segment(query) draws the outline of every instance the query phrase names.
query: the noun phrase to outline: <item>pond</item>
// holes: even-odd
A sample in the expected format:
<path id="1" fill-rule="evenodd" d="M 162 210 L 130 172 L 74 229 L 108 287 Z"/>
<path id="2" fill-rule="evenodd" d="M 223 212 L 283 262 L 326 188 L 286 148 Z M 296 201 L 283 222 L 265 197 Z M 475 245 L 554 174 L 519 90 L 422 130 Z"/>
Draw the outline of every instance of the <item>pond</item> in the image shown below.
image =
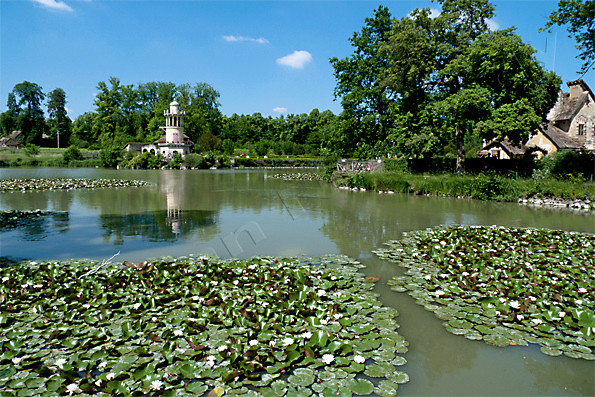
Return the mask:
<path id="1" fill-rule="evenodd" d="M 135 179 L 150 182 L 147 187 L 85 190 L 4 193 L 0 195 L 0 209 L 32 210 L 37 209 L 59 211 L 55 215 L 44 217 L 19 228 L 3 230 L 0 235 L 0 256 L 4 261 L 88 258 L 100 261 L 118 254 L 112 261 L 138 261 L 165 256 L 177 257 L 192 254 L 210 254 L 225 258 L 246 258 L 258 255 L 294 256 L 303 254 L 311 257 L 333 252 L 347 255 L 366 264 L 365 275 L 379 277 L 376 289 L 382 303 L 399 309 L 400 332 L 410 343 L 406 366 L 399 368 L 410 375 L 410 382 L 398 388 L 401 395 L 592 395 L 595 388 L 594 362 L 563 357 L 551 357 L 539 352 L 539 346 L 498 348 L 448 333 L 434 314 L 417 305 L 409 295 L 391 291 L 386 282 L 403 271 L 393 263 L 382 260 L 370 252 L 389 240 L 400 238 L 403 232 L 450 224 L 491 225 L 545 228 L 595 233 L 594 215 L 519 206 L 512 203 L 497 203 L 418 196 L 339 191 L 327 183 L 316 181 L 287 182 L 271 176 L 287 170 L 235 170 L 217 171 L 66 169 L 2 169 L 2 178 L 41 178 L 58 177 Z"/>

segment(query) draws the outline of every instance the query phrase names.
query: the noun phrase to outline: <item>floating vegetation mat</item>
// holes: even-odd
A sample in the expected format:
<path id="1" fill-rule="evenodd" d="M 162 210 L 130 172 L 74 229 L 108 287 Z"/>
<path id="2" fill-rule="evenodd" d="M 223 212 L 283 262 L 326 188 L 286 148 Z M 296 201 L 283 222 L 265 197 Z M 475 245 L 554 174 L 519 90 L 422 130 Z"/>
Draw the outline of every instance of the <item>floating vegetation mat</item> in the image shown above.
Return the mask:
<path id="1" fill-rule="evenodd" d="M 147 181 L 133 180 L 105 179 L 85 179 L 63 178 L 42 178 L 40 179 L 0 179 L 0 192 L 17 191 L 59 190 L 84 189 L 95 188 L 118 187 L 137 187 L 149 185 Z"/>
<path id="2" fill-rule="evenodd" d="M 37 210 L 32 210 L 24 211 L 16 210 L 4 211 L 0 210 L 0 231 L 34 223 L 41 218 L 50 215 L 54 215 L 61 216 L 68 215 L 68 212 L 48 211 L 44 211 L 39 209 Z"/>
<path id="3" fill-rule="evenodd" d="M 317 173 L 281 173 L 275 174 L 270 176 L 269 178 L 274 179 L 279 179 L 289 181 L 294 181 L 298 180 L 303 181 L 320 181 L 324 180 L 324 175 Z"/>
<path id="4" fill-rule="evenodd" d="M 396 353 L 406 353 L 408 342 L 397 333 L 396 309 L 381 306 L 373 290 L 374 280 L 364 277 L 357 269 L 363 266 L 343 256 L 326 256 L 318 258 L 257 258 L 239 261 L 221 261 L 205 258 L 162 259 L 150 262 L 114 264 L 78 261 L 30 263 L 0 269 L 0 394 L 15 395 L 97 394 L 240 395 L 288 396 L 374 394 L 385 396 L 395 395 L 399 384 L 409 381 L 407 374 L 394 368 L 407 362 Z"/>
<path id="5" fill-rule="evenodd" d="M 388 242 L 389 249 L 374 251 L 379 257 L 395 262 L 408 269 L 405 276 L 394 277 L 389 283 L 393 290 L 407 293 L 444 322 L 445 328 L 451 333 L 497 346 L 539 344 L 543 353 L 554 356 L 563 354 L 569 357 L 593 360 L 595 343 L 595 304 L 594 300 L 595 272 L 595 235 L 538 229 L 524 229 L 497 227 L 481 227 L 455 226 L 430 229 L 406 234 L 402 240 Z"/>

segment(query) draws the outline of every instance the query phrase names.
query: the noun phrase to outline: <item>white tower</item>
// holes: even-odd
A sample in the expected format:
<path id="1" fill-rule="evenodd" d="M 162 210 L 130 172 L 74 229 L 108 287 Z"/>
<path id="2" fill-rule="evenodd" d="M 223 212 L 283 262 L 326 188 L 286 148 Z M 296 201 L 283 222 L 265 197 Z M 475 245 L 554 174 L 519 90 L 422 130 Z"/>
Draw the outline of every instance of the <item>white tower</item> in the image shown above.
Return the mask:
<path id="1" fill-rule="evenodd" d="M 164 115 L 166 118 L 166 125 L 165 129 L 166 135 L 166 143 L 184 143 L 184 134 L 183 119 L 185 115 L 185 111 L 181 111 L 178 102 L 174 101 L 170 103 L 170 109 L 164 111 Z"/>

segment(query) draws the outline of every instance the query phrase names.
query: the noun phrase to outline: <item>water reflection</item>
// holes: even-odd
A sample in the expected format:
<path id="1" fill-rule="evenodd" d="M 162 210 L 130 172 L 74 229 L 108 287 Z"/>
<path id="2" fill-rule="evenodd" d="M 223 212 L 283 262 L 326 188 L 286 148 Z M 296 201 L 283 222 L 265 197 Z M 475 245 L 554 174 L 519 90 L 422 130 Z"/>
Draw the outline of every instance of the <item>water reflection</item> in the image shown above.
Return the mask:
<path id="1" fill-rule="evenodd" d="M 140 237 L 152 242 L 158 242 L 165 241 L 172 242 L 183 236 L 197 229 L 200 229 L 217 224 L 217 214 L 213 211 L 195 211 L 168 210 L 164 211 L 156 211 L 123 215 L 100 215 L 100 225 L 104 232 L 103 237 L 104 242 L 111 242 L 116 245 L 123 245 L 126 238 Z"/>
<path id="2" fill-rule="evenodd" d="M 40 241 L 45 239 L 53 232 L 64 233 L 69 230 L 69 216 L 68 212 L 49 212 L 47 213 L 27 214 L 14 222 L 7 223 L 0 226 L 0 233 L 12 231 L 19 234 L 21 239 L 25 241 Z"/>
<path id="3" fill-rule="evenodd" d="M 160 175 L 159 192 L 160 204 L 157 209 L 146 212 L 135 212 L 142 208 L 134 196 L 131 203 L 127 204 L 125 209 L 118 207 L 119 213 L 101 214 L 100 219 L 104 242 L 111 242 L 116 245 L 123 245 L 126 238 L 141 238 L 153 242 L 172 242 L 189 235 L 194 231 L 198 231 L 200 238 L 208 238 L 218 232 L 218 228 L 210 229 L 208 227 L 216 225 L 218 221 L 218 211 L 210 210 L 186 210 L 186 173 L 175 173 L 165 172 Z M 130 206 L 135 206 L 136 211 L 131 211 Z"/>

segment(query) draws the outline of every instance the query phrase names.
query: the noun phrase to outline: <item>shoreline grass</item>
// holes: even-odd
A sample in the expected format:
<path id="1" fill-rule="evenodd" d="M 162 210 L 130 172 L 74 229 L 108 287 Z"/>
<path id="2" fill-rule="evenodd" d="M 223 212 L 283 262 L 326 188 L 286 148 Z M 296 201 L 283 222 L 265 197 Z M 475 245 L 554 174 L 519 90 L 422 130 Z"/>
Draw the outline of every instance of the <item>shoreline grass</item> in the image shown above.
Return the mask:
<path id="1" fill-rule="evenodd" d="M 392 191 L 396 193 L 410 193 L 430 195 L 445 195 L 451 197 L 464 197 L 482 200 L 491 200 L 512 202 L 522 198 L 560 198 L 566 200 L 595 200 L 595 183 L 576 177 L 570 177 L 566 180 L 551 178 L 540 179 L 507 177 L 494 174 L 463 175 L 449 174 L 430 175 L 412 174 L 397 172 L 385 172 L 383 173 L 365 173 L 345 175 L 335 175 L 333 179 L 337 186 L 357 187 L 375 191 Z"/>

